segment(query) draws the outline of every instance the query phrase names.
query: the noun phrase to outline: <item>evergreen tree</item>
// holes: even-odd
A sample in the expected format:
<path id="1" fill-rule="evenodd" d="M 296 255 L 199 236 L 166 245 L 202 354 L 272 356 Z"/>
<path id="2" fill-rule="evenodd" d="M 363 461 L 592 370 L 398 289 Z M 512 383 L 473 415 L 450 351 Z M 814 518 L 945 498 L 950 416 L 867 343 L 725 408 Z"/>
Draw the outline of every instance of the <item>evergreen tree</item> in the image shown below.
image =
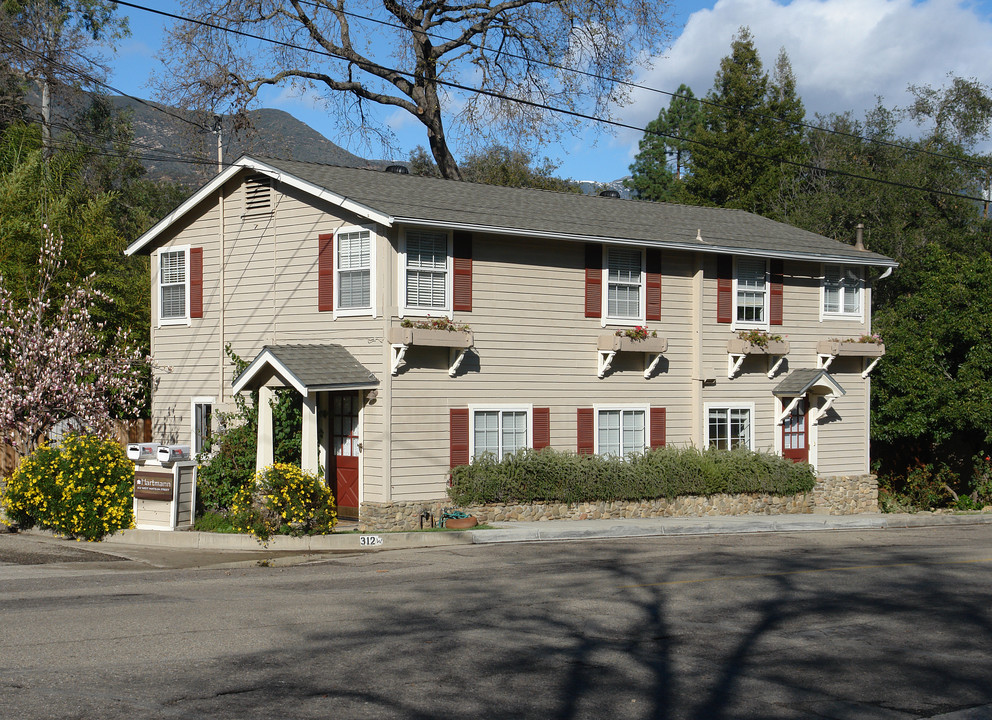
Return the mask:
<path id="1" fill-rule="evenodd" d="M 703 204 L 743 209 L 769 216 L 775 216 L 775 200 L 783 182 L 795 171 L 781 160 L 797 161 L 802 159 L 801 132 L 791 123 L 802 122 L 804 115 L 803 106 L 795 91 L 795 81 L 786 54 L 780 54 L 772 80 L 766 74 L 749 30 L 742 26 L 732 43 L 731 54 L 722 60 L 706 105 L 702 108 L 703 122 L 694 139 L 699 142 L 693 148 L 686 187 L 688 200 Z"/>
<path id="2" fill-rule="evenodd" d="M 700 104 L 689 86 L 681 84 L 667 107 L 661 110 L 657 118 L 647 125 L 644 136 L 639 143 L 639 152 L 630 168 L 631 176 L 627 183 L 642 199 L 667 201 L 675 199 L 691 154 L 691 139 L 697 132 L 702 119 Z"/>

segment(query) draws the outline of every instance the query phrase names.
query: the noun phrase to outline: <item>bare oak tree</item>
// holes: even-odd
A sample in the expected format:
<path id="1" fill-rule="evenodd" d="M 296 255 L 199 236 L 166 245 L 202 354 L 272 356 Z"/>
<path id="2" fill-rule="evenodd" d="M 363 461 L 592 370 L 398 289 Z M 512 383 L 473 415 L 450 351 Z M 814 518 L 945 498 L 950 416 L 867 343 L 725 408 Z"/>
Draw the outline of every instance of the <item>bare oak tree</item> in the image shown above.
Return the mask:
<path id="1" fill-rule="evenodd" d="M 446 116 L 461 124 L 469 137 L 541 140 L 562 129 L 576 129 L 581 121 L 547 108 L 581 109 L 607 118 L 612 107 L 627 100 L 625 80 L 631 78 L 637 63 L 661 52 L 667 39 L 666 0 L 385 0 L 184 0 L 186 21 L 171 28 L 164 58 L 167 68 L 157 79 L 160 98 L 190 110 L 221 110 L 243 115 L 268 85 L 315 93 L 338 112 L 329 113 L 343 128 L 388 138 L 388 130 L 369 113 L 369 102 L 409 113 L 426 128 L 429 147 L 441 173 L 447 178 L 461 178 L 446 136 Z"/>

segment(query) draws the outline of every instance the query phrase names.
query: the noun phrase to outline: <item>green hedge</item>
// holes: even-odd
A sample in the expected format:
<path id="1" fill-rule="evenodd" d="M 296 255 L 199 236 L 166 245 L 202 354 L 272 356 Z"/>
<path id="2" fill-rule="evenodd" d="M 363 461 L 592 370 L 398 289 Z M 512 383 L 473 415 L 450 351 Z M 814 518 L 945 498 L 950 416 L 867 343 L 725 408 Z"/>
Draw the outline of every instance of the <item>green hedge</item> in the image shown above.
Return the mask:
<path id="1" fill-rule="evenodd" d="M 804 463 L 795 463 L 778 456 L 744 450 L 723 451 L 665 447 L 626 460 L 552 450 L 522 450 L 499 461 L 490 454 L 477 459 L 472 464 L 453 468 L 448 493 L 453 502 L 461 506 L 489 503 L 520 504 L 551 502 L 633 501 L 691 495 L 758 493 L 787 496 L 812 490 L 815 478 L 812 467 Z"/>

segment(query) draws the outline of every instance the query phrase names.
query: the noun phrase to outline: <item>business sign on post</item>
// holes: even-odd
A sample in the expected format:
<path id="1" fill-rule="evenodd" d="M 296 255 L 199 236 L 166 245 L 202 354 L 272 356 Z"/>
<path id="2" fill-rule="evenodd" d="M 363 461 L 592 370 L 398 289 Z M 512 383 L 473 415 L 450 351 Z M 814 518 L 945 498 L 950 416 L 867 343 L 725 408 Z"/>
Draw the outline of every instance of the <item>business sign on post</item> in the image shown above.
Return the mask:
<path id="1" fill-rule="evenodd" d="M 174 497 L 174 481 L 172 472 L 165 473 L 136 469 L 134 479 L 134 497 L 138 499 L 164 501 L 172 501 Z"/>

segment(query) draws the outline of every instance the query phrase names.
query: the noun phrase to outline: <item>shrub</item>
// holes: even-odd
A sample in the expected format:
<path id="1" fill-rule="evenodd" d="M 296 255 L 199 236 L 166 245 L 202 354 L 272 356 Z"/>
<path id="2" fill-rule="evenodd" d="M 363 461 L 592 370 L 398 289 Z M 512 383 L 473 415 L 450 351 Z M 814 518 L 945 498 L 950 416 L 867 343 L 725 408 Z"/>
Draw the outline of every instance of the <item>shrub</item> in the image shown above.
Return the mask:
<path id="1" fill-rule="evenodd" d="M 134 466 L 127 458 L 121 444 L 89 435 L 68 435 L 57 445 L 42 445 L 23 460 L 7 482 L 2 500 L 3 509 L 8 518 L 22 528 L 40 527 L 63 535 L 94 541 L 131 526 L 133 522 L 132 509 Z"/>
<path id="2" fill-rule="evenodd" d="M 451 469 L 449 496 L 457 504 L 564 502 L 638 500 L 722 493 L 767 493 L 777 495 L 791 495 L 812 490 L 815 478 L 811 465 L 798 464 L 777 456 L 740 449 L 731 451 L 701 451 L 691 448 L 661 448 L 627 459 L 561 452 L 549 448 L 541 450 L 521 450 L 500 460 L 487 454 L 466 465 Z"/>
<path id="3" fill-rule="evenodd" d="M 955 500 L 955 495 L 951 488 L 958 485 L 960 477 L 944 464 L 938 465 L 925 463 L 909 469 L 904 476 L 900 475 L 887 476 L 879 478 L 880 505 L 884 512 L 911 512 L 946 507 L 955 502 L 964 509 L 969 509 Z"/>
<path id="4" fill-rule="evenodd" d="M 256 475 L 253 484 L 237 494 L 231 507 L 230 518 L 235 529 L 241 532 L 247 532 L 264 541 L 276 534 L 300 535 L 319 535 L 331 533 L 337 521 L 334 499 L 330 490 L 316 475 L 304 472 L 297 466 L 280 463 L 275 463 Z"/>
<path id="5" fill-rule="evenodd" d="M 258 392 L 254 391 L 249 398 L 239 394 L 235 399 L 237 412 L 222 414 L 223 425 L 227 428 L 210 437 L 206 448 L 198 457 L 197 494 L 198 512 L 227 512 L 238 494 L 253 485 L 256 468 Z M 302 397 L 294 391 L 277 391 L 272 403 L 274 456 L 276 462 L 299 464 L 301 451 Z M 249 364 L 230 349 L 228 344 L 226 351 L 237 373 L 242 372 Z"/>

